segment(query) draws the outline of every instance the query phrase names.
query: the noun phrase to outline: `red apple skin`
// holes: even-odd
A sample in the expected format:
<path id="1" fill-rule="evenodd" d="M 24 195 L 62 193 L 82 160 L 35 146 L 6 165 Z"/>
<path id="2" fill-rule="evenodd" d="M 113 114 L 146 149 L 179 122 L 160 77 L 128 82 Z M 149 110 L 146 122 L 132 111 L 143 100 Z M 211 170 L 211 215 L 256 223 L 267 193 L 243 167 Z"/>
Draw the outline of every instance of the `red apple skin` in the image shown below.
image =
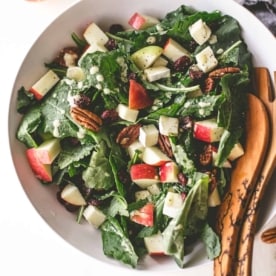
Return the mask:
<path id="1" fill-rule="evenodd" d="M 153 101 L 148 94 L 146 89 L 139 83 L 136 81 L 132 79 L 130 80 L 129 91 L 129 108 L 132 109 L 138 109 L 136 110 L 143 109 L 149 107 L 153 104 Z"/>
<path id="2" fill-rule="evenodd" d="M 145 18 L 138 13 L 136 13 L 138 12 L 134 13 L 131 17 L 128 22 L 129 25 L 133 27 L 133 28 L 137 30 L 141 29 L 146 21 Z"/>
<path id="3" fill-rule="evenodd" d="M 177 178 L 178 170 L 177 165 L 173 162 L 166 162 L 160 166 L 159 173 L 160 181 L 164 183 L 167 182 L 178 182 Z M 175 179 L 170 179 L 172 178 L 171 175 L 174 175 L 175 173 Z M 176 170 L 176 174 L 175 172 Z"/>
<path id="4" fill-rule="evenodd" d="M 130 218 L 132 221 L 137 223 L 148 227 L 152 227 L 154 224 L 154 204 L 150 202 L 149 202 L 140 209 L 136 211 L 134 211 Z"/>
<path id="5" fill-rule="evenodd" d="M 52 176 L 51 169 L 50 165 L 46 164 L 42 164 L 39 159 L 35 148 L 29 148 L 31 149 L 27 149 L 26 154 L 29 164 L 33 172 L 37 178 L 45 182 L 51 182 L 52 180 Z"/>
<path id="6" fill-rule="evenodd" d="M 158 177 L 157 167 L 146 164 L 142 163 L 140 164 L 135 164 L 131 166 L 130 170 L 130 174 L 132 181 L 134 181 L 140 179 L 157 179 Z"/>
<path id="7" fill-rule="evenodd" d="M 30 88 L 29 91 L 29 92 L 33 94 L 36 99 L 37 100 L 41 100 L 43 97 L 44 96 L 40 94 L 39 91 L 35 90 L 34 88 Z"/>
<path id="8" fill-rule="evenodd" d="M 193 134 L 196 139 L 207 142 L 209 142 L 210 144 L 211 140 L 211 130 L 208 128 L 204 126 L 195 125 L 194 130 L 194 134 Z"/>

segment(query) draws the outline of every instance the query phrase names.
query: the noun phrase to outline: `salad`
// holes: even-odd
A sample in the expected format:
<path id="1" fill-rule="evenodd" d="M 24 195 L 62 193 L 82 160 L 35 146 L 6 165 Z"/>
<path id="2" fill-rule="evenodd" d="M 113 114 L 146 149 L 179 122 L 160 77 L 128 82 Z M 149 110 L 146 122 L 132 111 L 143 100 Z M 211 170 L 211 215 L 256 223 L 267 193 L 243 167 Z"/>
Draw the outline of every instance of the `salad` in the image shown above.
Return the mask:
<path id="1" fill-rule="evenodd" d="M 251 84 L 251 55 L 242 37 L 239 23 L 233 18 L 218 11 L 209 12 L 196 10 L 183 4 L 177 9 L 169 12 L 162 19 L 136 12 L 128 19 L 128 29 L 117 23 L 111 23 L 109 30 L 105 31 L 95 22 L 90 23 L 81 34 L 71 33 L 73 46 L 67 46 L 58 53 L 55 59 L 45 65 L 47 72 L 30 87 L 21 87 L 18 92 L 17 110 L 22 116 L 16 135 L 17 139 L 26 146 L 26 157 L 33 172 L 43 185 L 57 186 L 57 200 L 70 212 L 76 214 L 77 224 L 88 223 L 101 232 L 103 251 L 105 255 L 135 268 L 146 254 L 157 258 L 161 255 L 171 256 L 180 268 L 184 268 L 186 251 L 199 241 L 205 245 L 208 258 L 214 260 L 220 253 L 220 239 L 214 226 L 215 214 L 231 177 L 231 173 L 237 159 L 243 155 L 244 132 L 247 104 L 247 92 Z"/>

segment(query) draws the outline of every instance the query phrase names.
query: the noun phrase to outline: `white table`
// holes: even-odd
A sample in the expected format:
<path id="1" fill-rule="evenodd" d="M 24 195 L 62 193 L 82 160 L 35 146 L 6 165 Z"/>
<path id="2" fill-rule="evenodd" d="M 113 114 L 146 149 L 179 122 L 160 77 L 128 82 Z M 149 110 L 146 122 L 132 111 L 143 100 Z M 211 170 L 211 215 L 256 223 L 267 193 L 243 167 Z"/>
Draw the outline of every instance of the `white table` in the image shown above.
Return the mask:
<path id="1" fill-rule="evenodd" d="M 35 39 L 48 24 L 67 7 L 77 1 L 71 0 L 46 0 L 42 2 L 35 3 L 22 0 L 3 1 L 0 12 L 0 41 L 1 63 L 0 67 L 1 85 L 0 94 L 1 100 L 0 119 L 1 124 L 0 153 L 1 175 L 0 204 L 1 208 L 0 223 L 0 275 L 7 276 L 20 274 L 29 276 L 58 275 L 97 275 L 97 273 L 112 273 L 116 275 L 129 275 L 129 270 L 118 271 L 112 267 L 106 266 L 80 252 L 62 240 L 42 219 L 30 203 L 21 186 L 14 171 L 8 145 L 8 138 L 7 134 L 8 124 L 7 119 L 9 99 L 14 79 L 24 57 Z M 276 255 L 276 245 L 270 248 L 270 253 L 264 245 L 256 241 L 254 252 L 254 275 L 260 275 L 273 276 L 264 273 L 264 267 L 276 266 L 276 261 L 264 254 L 272 254 Z M 202 267 L 195 275 L 212 275 L 212 267 Z M 131 274 L 137 274 L 134 270 Z M 187 271 L 186 275 L 192 275 Z"/>

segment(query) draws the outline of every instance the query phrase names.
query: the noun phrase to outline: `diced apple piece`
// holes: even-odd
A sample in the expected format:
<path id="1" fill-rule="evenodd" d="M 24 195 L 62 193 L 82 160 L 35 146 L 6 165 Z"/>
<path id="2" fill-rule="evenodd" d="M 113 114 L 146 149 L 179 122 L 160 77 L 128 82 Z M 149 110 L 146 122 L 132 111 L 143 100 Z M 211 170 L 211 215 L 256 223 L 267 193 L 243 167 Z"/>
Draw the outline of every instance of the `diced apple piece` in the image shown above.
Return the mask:
<path id="1" fill-rule="evenodd" d="M 181 195 L 181 194 L 169 191 L 168 192 L 165 198 L 163 209 L 163 214 L 173 218 L 177 216 L 178 215 L 183 203 L 183 199 Z"/>
<path id="2" fill-rule="evenodd" d="M 162 114 L 159 118 L 159 130 L 162 135 L 171 136 L 177 136 L 178 134 L 178 130 L 179 122 L 178 118 L 170 117 L 163 115 Z"/>
<path id="3" fill-rule="evenodd" d="M 84 37 L 87 42 L 91 45 L 93 44 L 104 45 L 108 42 L 109 38 L 108 37 L 98 25 L 94 22 L 92 22 L 92 23 L 88 25 L 83 34 Z"/>
<path id="4" fill-rule="evenodd" d="M 200 19 L 198 20 L 190 26 L 189 25 L 189 30 L 190 34 L 196 42 L 200 45 L 204 44 L 210 37 L 212 32 L 211 31 L 211 30 L 207 25 L 202 19 Z"/>
<path id="5" fill-rule="evenodd" d="M 139 110 L 133 109 L 131 109 L 127 106 L 123 104 L 118 104 L 116 111 L 118 112 L 118 116 L 122 119 L 127 120 L 125 121 L 135 122 L 138 116 L 139 112 Z"/>
<path id="6" fill-rule="evenodd" d="M 195 56 L 197 63 L 197 65 L 201 71 L 202 70 L 205 74 L 206 73 L 212 70 L 218 65 L 218 61 L 215 56 L 210 46 L 208 46 L 205 48 Z"/>
<path id="7" fill-rule="evenodd" d="M 158 195 L 161 191 L 158 183 L 154 183 L 156 184 L 153 184 L 147 187 L 147 190 L 153 195 Z"/>
<path id="8" fill-rule="evenodd" d="M 233 161 L 238 158 L 242 156 L 243 154 L 244 156 L 244 150 L 242 145 L 240 144 L 242 143 L 238 143 L 236 144 L 235 144 L 230 153 L 228 157 L 229 160 L 232 161 Z"/>
<path id="9" fill-rule="evenodd" d="M 129 145 L 127 149 L 130 157 L 131 159 L 133 158 L 135 153 L 138 151 L 140 152 L 138 156 L 141 158 L 143 150 L 144 150 L 144 146 L 142 144 L 139 140 L 134 141 L 132 144 Z"/>
<path id="10" fill-rule="evenodd" d="M 138 110 L 143 109 L 149 107 L 153 104 L 153 100 L 151 98 L 148 94 L 147 90 L 139 83 L 136 81 L 132 79 L 128 82 L 130 83 L 129 88 L 129 103 L 128 105 L 130 109 L 134 109 Z"/>
<path id="11" fill-rule="evenodd" d="M 159 182 L 159 176 L 156 167 L 146 164 L 142 163 L 140 164 L 135 164 L 130 167 L 130 172 L 131 180 L 139 186 L 140 188 L 145 189 L 149 186 L 155 184 Z"/>
<path id="12" fill-rule="evenodd" d="M 78 206 L 82 206 L 86 204 L 86 202 L 79 190 L 77 186 L 74 185 L 69 183 L 63 189 L 61 193 L 61 198 L 67 202 L 74 205 Z"/>
<path id="13" fill-rule="evenodd" d="M 169 161 L 171 161 L 171 159 L 165 154 L 156 146 L 153 146 L 149 147 L 145 147 L 145 148 L 142 155 L 142 160 L 147 164 L 154 166 L 160 166 L 165 163 Z"/>
<path id="14" fill-rule="evenodd" d="M 128 22 L 128 24 L 132 27 L 137 30 L 141 30 L 155 25 L 161 22 L 156 18 L 151 16 L 150 16 L 142 14 L 135 12 L 130 18 Z"/>
<path id="15" fill-rule="evenodd" d="M 212 152 L 212 161 L 214 166 L 215 166 L 217 158 L 217 152 L 213 151 Z M 225 160 L 222 166 L 224 168 L 231 168 L 232 166 L 229 160 Z"/>
<path id="16" fill-rule="evenodd" d="M 178 182 L 178 177 L 179 169 L 176 163 L 172 161 L 171 162 L 167 162 L 161 166 L 160 167 L 159 171 L 160 181 L 163 183 Z"/>
<path id="17" fill-rule="evenodd" d="M 85 75 L 83 69 L 77 66 L 71 66 L 67 68 L 66 77 L 70 79 L 76 80 L 77 81 L 81 81 L 85 79 Z"/>
<path id="18" fill-rule="evenodd" d="M 150 124 L 148 125 L 144 125 L 141 127 L 140 128 L 139 136 L 139 140 L 144 147 L 149 146 L 153 146 L 157 144 L 158 142 L 159 132 L 155 125 L 154 124 Z"/>
<path id="19" fill-rule="evenodd" d="M 51 166 L 48 164 L 43 164 L 39 159 L 37 155 L 37 151 L 36 148 L 29 148 L 28 150 L 27 148 L 26 154 L 28 161 L 29 164 L 35 176 L 39 179 L 45 182 L 50 182 L 52 181 L 52 177 Z"/>
<path id="20" fill-rule="evenodd" d="M 194 126 L 193 135 L 196 139 L 210 143 L 219 141 L 224 131 L 224 129 L 223 128 L 218 126 L 216 120 L 214 119 L 205 119 L 207 120 L 198 121 L 194 123 Z"/>
<path id="21" fill-rule="evenodd" d="M 149 254 L 150 255 L 152 256 L 165 255 L 164 247 L 163 242 L 163 238 L 162 233 L 158 232 L 158 233 L 151 236 L 145 237 L 144 240 L 145 246 Z"/>
<path id="22" fill-rule="evenodd" d="M 88 223 L 92 225 L 96 228 L 98 228 L 106 219 L 106 215 L 98 208 L 92 205 L 88 205 L 85 209 L 83 213 L 83 215 L 88 222 Z"/>
<path id="23" fill-rule="evenodd" d="M 168 60 L 161 56 L 160 57 L 156 59 L 156 60 L 152 65 L 152 67 L 165 66 L 169 65 L 168 64 Z"/>
<path id="24" fill-rule="evenodd" d="M 48 140 L 45 141 L 41 144 L 36 149 L 37 158 L 39 159 L 41 163 L 46 164 L 52 164 L 52 163 L 58 155 L 60 153 L 61 149 L 60 143 L 59 139 L 55 138 Z"/>
<path id="25" fill-rule="evenodd" d="M 130 218 L 132 221 L 142 225 L 150 227 L 154 225 L 154 204 L 150 202 L 148 203 L 138 210 L 131 212 L 130 217 Z"/>
<path id="26" fill-rule="evenodd" d="M 221 204 L 221 199 L 219 194 L 218 189 L 216 186 L 213 191 L 211 193 L 208 198 L 208 206 L 211 207 L 215 207 Z"/>
<path id="27" fill-rule="evenodd" d="M 174 62 L 175 61 L 179 58 L 183 56 L 188 56 L 189 58 L 191 54 L 190 54 L 188 50 L 187 50 L 174 40 L 170 38 L 169 38 L 166 43 L 164 47 L 163 54 L 165 56 L 170 60 Z"/>
<path id="28" fill-rule="evenodd" d="M 164 50 L 160 47 L 155 45 L 151 45 L 140 49 L 133 53 L 131 56 L 132 61 L 134 62 L 139 69 L 145 69 L 151 66 L 161 55 L 163 51 Z"/>
<path id="29" fill-rule="evenodd" d="M 30 92 L 32 93 L 37 100 L 41 100 L 57 83 L 59 81 L 59 77 L 58 76 L 54 71 L 50 70 L 48 70 L 37 82 L 33 84 L 29 91 Z"/>
<path id="30" fill-rule="evenodd" d="M 163 78 L 167 78 L 170 77 L 170 69 L 164 66 L 153 66 L 155 67 L 151 67 L 144 70 L 145 75 L 149 82 L 153 82 Z"/>
<path id="31" fill-rule="evenodd" d="M 143 200 L 151 197 L 151 193 L 147 190 L 143 190 L 135 192 L 135 197 L 136 201 Z"/>

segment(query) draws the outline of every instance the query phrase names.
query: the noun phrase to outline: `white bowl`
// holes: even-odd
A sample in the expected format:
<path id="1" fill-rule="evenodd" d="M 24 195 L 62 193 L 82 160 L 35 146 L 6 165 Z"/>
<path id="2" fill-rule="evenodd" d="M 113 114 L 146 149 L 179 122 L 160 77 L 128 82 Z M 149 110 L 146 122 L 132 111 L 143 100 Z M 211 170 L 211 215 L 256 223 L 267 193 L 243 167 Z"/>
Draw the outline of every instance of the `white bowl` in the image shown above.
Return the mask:
<path id="1" fill-rule="evenodd" d="M 69 213 L 58 203 L 53 189 L 42 185 L 34 176 L 27 163 L 24 152 L 24 146 L 16 140 L 15 135 L 21 116 L 16 113 L 16 103 L 17 91 L 21 86 L 28 87 L 45 71 L 44 62 L 51 61 L 57 52 L 65 46 L 72 43 L 70 36 L 73 31 L 80 32 L 87 23 L 94 21 L 103 28 L 107 28 L 112 23 L 121 23 L 126 25 L 127 20 L 135 11 L 156 16 L 162 16 L 183 4 L 191 6 L 199 10 L 204 10 L 208 11 L 219 10 L 236 18 L 239 22 L 243 30 L 243 36 L 253 56 L 254 66 L 266 66 L 271 72 L 276 69 L 276 45 L 275 38 L 252 14 L 235 2 L 230 0 L 219 1 L 213 0 L 187 0 L 183 1 L 173 0 L 118 0 L 114 1 L 106 0 L 84 0 L 72 6 L 61 15 L 41 34 L 28 53 L 18 73 L 14 86 L 10 102 L 9 121 L 9 132 L 11 152 L 16 172 L 26 194 L 36 210 L 50 227 L 60 235 L 64 240 L 72 245 L 77 249 L 102 262 L 116 266 L 121 267 L 120 263 L 104 256 L 102 249 L 101 239 L 99 231 L 88 225 L 80 225 L 75 222 L 75 216 Z M 145 262 L 139 266 L 138 270 L 153 272 L 161 271 L 165 273 L 180 271 L 174 261 L 166 259 L 159 259 L 146 258 Z M 187 266 L 192 268 L 204 265 L 212 266 L 212 261 L 207 260 L 203 247 L 199 245 L 187 258 Z"/>

